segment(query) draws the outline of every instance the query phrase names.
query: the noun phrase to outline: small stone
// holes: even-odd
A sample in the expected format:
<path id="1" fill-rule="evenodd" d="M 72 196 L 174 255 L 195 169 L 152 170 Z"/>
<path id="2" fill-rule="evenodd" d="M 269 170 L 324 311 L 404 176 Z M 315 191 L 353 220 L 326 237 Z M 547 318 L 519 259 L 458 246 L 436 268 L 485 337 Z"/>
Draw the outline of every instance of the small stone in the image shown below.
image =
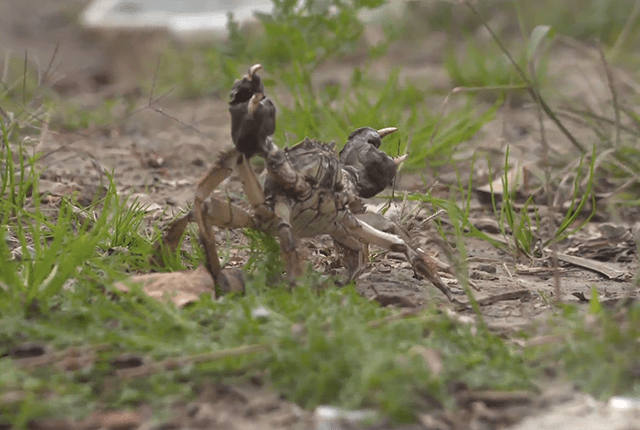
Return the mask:
<path id="1" fill-rule="evenodd" d="M 497 234 L 501 232 L 500 226 L 498 222 L 493 219 L 486 218 L 482 219 L 474 220 L 473 223 L 474 227 L 481 231 L 484 231 L 490 233 Z"/>
<path id="2" fill-rule="evenodd" d="M 494 265 L 486 264 L 481 264 L 476 267 L 477 270 L 492 274 L 496 274 L 497 273 L 497 269 L 496 268 Z"/>
<path id="3" fill-rule="evenodd" d="M 387 258 L 389 259 L 401 261 L 407 261 L 405 254 L 398 252 L 388 252 L 387 254 Z"/>

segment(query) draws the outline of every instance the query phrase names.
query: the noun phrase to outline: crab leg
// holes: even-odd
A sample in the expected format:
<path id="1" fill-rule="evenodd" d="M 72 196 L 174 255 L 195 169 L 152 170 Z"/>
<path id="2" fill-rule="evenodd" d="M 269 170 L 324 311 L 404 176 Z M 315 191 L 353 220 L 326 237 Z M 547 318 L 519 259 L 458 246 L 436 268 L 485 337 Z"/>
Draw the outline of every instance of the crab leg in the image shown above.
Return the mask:
<path id="1" fill-rule="evenodd" d="M 347 227 L 349 234 L 357 238 L 362 242 L 376 245 L 387 249 L 394 252 L 400 252 L 404 253 L 417 274 L 425 277 L 448 298 L 452 302 L 456 302 L 449 288 L 442 280 L 437 272 L 437 264 L 425 253 L 418 249 L 414 249 L 398 236 L 380 231 L 372 227 L 363 221 L 353 217 L 353 223 Z"/>
<path id="2" fill-rule="evenodd" d="M 366 254 L 364 245 L 355 238 L 350 236 L 344 236 L 332 235 L 334 242 L 342 252 L 342 257 L 348 276 L 347 283 L 357 279 L 363 272 L 366 268 Z"/>
<path id="3" fill-rule="evenodd" d="M 199 182 L 197 186 L 194 201 L 194 209 L 184 216 L 173 221 L 167 226 L 160 243 L 156 247 L 157 251 L 163 247 L 175 250 L 189 222 L 196 222 L 199 229 L 199 237 L 206 255 L 206 267 L 212 276 L 216 284 L 216 288 L 226 291 L 238 291 L 244 288 L 242 278 L 239 272 L 231 270 L 224 273 L 221 268 L 213 233 L 212 225 L 233 226 L 245 227 L 252 225 L 250 215 L 240 207 L 214 199 L 205 203 L 206 199 L 220 183 L 229 177 L 238 162 L 239 157 L 244 158 L 235 148 L 226 151 L 221 154 L 215 164 Z"/>
<path id="4" fill-rule="evenodd" d="M 165 247 L 173 251 L 176 249 L 183 234 L 188 224 L 196 220 L 195 212 L 203 213 L 203 202 L 220 183 L 230 175 L 235 165 L 236 158 L 239 153 L 234 149 L 222 153 L 215 164 L 199 182 L 197 186 L 194 204 L 194 209 L 182 217 L 171 222 L 166 228 L 160 243 L 155 248 Z M 244 211 L 240 208 L 231 208 L 229 217 L 233 219 L 240 217 L 240 211 Z M 210 214 L 217 212 L 216 204 L 206 204 L 212 208 L 207 207 L 206 212 Z M 218 225 L 214 220 L 213 224 Z"/>
<path id="5" fill-rule="evenodd" d="M 302 274 L 302 269 L 300 265 L 301 261 L 297 252 L 296 245 L 290 222 L 291 216 L 291 209 L 288 202 L 279 199 L 275 204 L 274 210 L 276 219 L 278 220 L 277 229 L 281 250 L 285 261 L 286 271 L 289 282 L 293 285 L 296 278 Z"/>
<path id="6" fill-rule="evenodd" d="M 360 221 L 367 224 L 377 230 L 397 236 L 405 242 L 409 242 L 409 238 L 407 232 L 403 230 L 400 226 L 379 213 L 369 212 L 354 215 Z"/>
<path id="7" fill-rule="evenodd" d="M 298 199 L 305 200 L 311 193 L 311 187 L 304 177 L 296 171 L 289 161 L 285 152 L 274 144 L 270 138 L 265 143 L 267 155 L 265 159 L 267 163 L 267 168 L 272 178 L 279 184 L 295 194 Z"/>
<path id="8" fill-rule="evenodd" d="M 197 187 L 194 199 L 194 217 L 199 230 L 199 237 L 205 252 L 206 258 L 205 265 L 213 277 L 216 283 L 220 283 L 221 268 L 216 246 L 210 218 L 203 216 L 205 211 L 203 207 L 205 200 L 222 181 L 229 177 L 238 161 L 244 157 L 235 148 L 222 153 L 214 165 L 200 182 Z"/>
<path id="9" fill-rule="evenodd" d="M 243 189 L 247 198 L 247 199 L 253 208 L 257 218 L 264 222 L 265 221 L 273 217 L 273 213 L 267 207 L 265 203 L 266 199 L 261 186 L 246 157 L 243 156 L 237 159 L 237 168 L 239 176 L 243 185 Z"/>
<path id="10" fill-rule="evenodd" d="M 244 209 L 230 202 L 211 197 L 204 202 L 204 207 L 203 216 L 207 218 L 211 224 L 217 227 L 233 229 L 240 228 L 255 228 L 253 219 L 249 213 Z M 176 250 L 180 240 L 184 233 L 188 224 L 195 221 L 194 210 L 171 222 L 165 229 L 161 243 L 163 247 L 167 248 L 173 252 Z"/>
<path id="11" fill-rule="evenodd" d="M 273 212 L 266 207 L 264 193 L 251 167 L 243 155 L 242 159 L 238 159 L 237 169 L 247 198 L 253 207 L 261 225 L 274 224 L 280 243 L 286 266 L 286 272 L 290 282 L 293 284 L 295 278 L 301 274 L 300 261 L 296 248 L 291 225 L 291 208 L 288 202 L 282 199 L 278 199 L 275 204 Z M 293 170 L 285 157 L 283 163 L 284 167 L 284 171 Z M 268 141 L 271 145 L 270 150 L 276 153 L 285 153 Z M 297 171 L 293 174 L 297 175 Z"/>

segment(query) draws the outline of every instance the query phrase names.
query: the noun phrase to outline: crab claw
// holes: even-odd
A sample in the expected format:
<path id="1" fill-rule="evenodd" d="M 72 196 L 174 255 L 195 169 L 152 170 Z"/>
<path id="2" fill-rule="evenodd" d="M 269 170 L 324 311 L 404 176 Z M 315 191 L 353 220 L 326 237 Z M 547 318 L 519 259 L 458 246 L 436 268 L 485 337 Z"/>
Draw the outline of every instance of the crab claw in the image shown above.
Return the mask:
<path id="1" fill-rule="evenodd" d="M 248 111 L 250 114 L 254 114 L 260 103 L 264 98 L 265 97 L 263 93 L 256 93 L 254 94 L 253 94 L 249 102 L 248 107 Z"/>
<path id="2" fill-rule="evenodd" d="M 246 78 L 250 81 L 252 80 L 254 75 L 258 70 L 262 68 L 262 65 L 260 64 L 255 64 L 249 68 Z"/>
<path id="3" fill-rule="evenodd" d="M 377 130 L 377 132 L 380 136 L 380 138 L 383 138 L 397 131 L 399 129 L 395 127 L 387 127 L 389 128 L 384 128 Z"/>
<path id="4" fill-rule="evenodd" d="M 341 164 L 357 177 L 356 185 L 359 197 L 370 198 L 377 194 L 393 183 L 397 170 L 397 164 L 394 159 L 379 149 L 382 142 L 382 138 L 396 131 L 395 126 L 378 130 L 368 127 L 363 127 L 353 131 L 350 135 L 347 142 L 339 154 Z"/>
<path id="5" fill-rule="evenodd" d="M 394 163 L 397 165 L 398 165 L 404 161 L 409 157 L 409 154 L 404 154 L 404 155 L 396 157 L 393 158 Z"/>
<path id="6" fill-rule="evenodd" d="M 238 269 L 230 268 L 225 268 L 220 272 L 215 280 L 216 296 L 219 297 L 228 293 L 235 292 L 244 293 L 245 289 L 244 281 L 242 272 Z"/>
<path id="7" fill-rule="evenodd" d="M 426 278 L 449 299 L 452 303 L 459 303 L 446 283 L 442 280 L 438 274 L 438 267 L 436 261 L 432 258 L 420 248 L 416 248 L 414 252 L 410 247 L 407 254 L 415 273 Z"/>

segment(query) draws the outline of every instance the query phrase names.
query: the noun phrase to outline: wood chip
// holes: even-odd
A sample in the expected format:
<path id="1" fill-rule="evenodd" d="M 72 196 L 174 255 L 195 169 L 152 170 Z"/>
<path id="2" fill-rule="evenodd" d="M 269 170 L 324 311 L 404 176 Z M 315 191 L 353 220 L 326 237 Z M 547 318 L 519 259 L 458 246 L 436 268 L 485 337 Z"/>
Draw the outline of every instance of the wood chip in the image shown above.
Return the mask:
<path id="1" fill-rule="evenodd" d="M 521 290 L 510 291 L 503 293 L 486 297 L 478 298 L 477 301 L 479 306 L 485 306 L 490 305 L 496 303 L 500 301 L 521 299 L 530 297 L 531 292 L 527 289 L 519 289 Z M 457 310 L 469 309 L 472 305 L 469 303 L 461 303 Z"/>
<path id="2" fill-rule="evenodd" d="M 560 252 L 557 252 L 558 260 L 571 264 L 591 270 L 599 273 L 611 280 L 626 282 L 633 278 L 633 274 L 627 271 L 618 269 L 609 264 L 589 259 Z M 544 250 L 550 255 L 553 251 L 548 248 Z"/>

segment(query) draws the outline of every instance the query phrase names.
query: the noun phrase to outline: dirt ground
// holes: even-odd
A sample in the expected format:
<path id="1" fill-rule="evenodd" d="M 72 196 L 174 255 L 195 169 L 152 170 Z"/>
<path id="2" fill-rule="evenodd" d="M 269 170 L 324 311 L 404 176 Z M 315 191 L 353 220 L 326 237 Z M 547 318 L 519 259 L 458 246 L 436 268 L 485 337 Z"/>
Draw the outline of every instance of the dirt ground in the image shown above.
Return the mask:
<path id="1" fill-rule="evenodd" d="M 100 169 L 113 170 L 119 191 L 137 196 L 141 202 L 150 204 L 150 221 L 167 220 L 190 203 L 195 185 L 220 150 L 229 145 L 229 122 L 226 100 L 213 97 L 189 101 L 166 101 L 158 105 L 166 115 L 146 108 L 107 127 L 68 132 L 50 131 L 44 133 L 36 149 L 46 154 L 42 160 L 44 171 L 41 188 L 55 195 L 75 188 L 91 195 L 101 183 Z M 52 79 L 60 92 L 91 107 L 110 97 L 135 96 L 134 74 L 140 60 L 132 60 L 137 54 L 116 49 L 124 44 L 146 38 L 133 35 L 91 34 L 78 28 L 73 19 L 87 0 L 5 0 L 0 3 L 0 56 L 23 56 L 26 48 L 30 63 L 46 65 L 58 45 L 58 66 Z M 614 219 L 603 213 L 600 223 L 593 223 L 561 245 L 561 269 L 562 301 L 576 303 L 589 296 L 594 285 L 603 299 L 612 300 L 639 293 L 631 281 L 637 270 L 633 224 L 624 219 Z M 555 283 L 546 261 L 525 265 L 481 240 L 467 242 L 469 272 L 488 324 L 496 330 L 508 332 L 527 325 L 550 310 L 543 297 L 555 297 Z M 176 407 L 177 416 L 187 417 L 184 422 L 177 418 L 175 428 L 302 429 L 314 426 L 312 414 L 255 387 L 213 386 L 198 405 Z M 413 277 L 411 267 L 400 254 L 378 253 L 357 286 L 365 296 L 402 306 L 419 307 L 427 301 L 443 299 L 436 290 Z M 603 70 L 588 49 L 561 44 L 554 52 L 550 71 L 557 79 L 563 98 L 599 109 L 610 97 Z M 475 150 L 497 151 L 499 161 L 506 144 L 511 145 L 512 158 L 539 163 L 536 111 L 525 105 L 503 112 L 460 150 L 464 153 Z M 568 389 L 559 394 L 551 389 L 546 400 L 536 400 L 523 415 L 534 415 L 514 428 L 578 428 L 562 424 L 584 416 L 603 420 L 604 428 L 616 429 L 605 406 Z M 451 88 L 445 71 L 432 52 L 443 46 L 443 38 L 435 38 L 423 52 L 393 52 L 396 58 L 405 61 L 402 78 L 419 81 L 428 75 L 430 84 L 441 89 Z M 414 214 L 406 225 L 417 245 L 446 261 L 424 210 Z M 486 233 L 496 233 L 490 210 L 480 201 L 475 201 L 472 216 Z M 546 124 L 548 142 L 559 156 L 569 153 L 572 147 L 551 124 Z M 152 428 L 142 411 L 128 417 L 132 422 L 124 427 L 99 421 L 106 428 Z M 424 188 L 419 176 L 403 175 L 399 182 L 399 191 Z M 319 269 L 329 269 L 314 250 L 330 248 L 330 241 L 313 241 L 310 253 Z M 320 72 L 318 79 L 343 79 L 335 65 Z M 390 212 L 400 216 L 416 209 L 399 201 Z M 561 403 L 567 405 L 559 422 L 551 420 Z M 438 181 L 442 184 L 456 177 L 445 169 Z M 587 132 L 570 123 L 576 136 L 585 136 Z M 391 66 L 381 63 L 378 68 L 381 75 Z M 568 265 L 571 255 L 585 259 Z M 344 79 L 348 79 L 349 66 L 344 64 Z M 464 296 L 451 277 L 452 288 Z M 145 95 L 139 97 L 139 106 L 145 106 Z M 622 76 L 623 85 L 635 85 Z M 438 428 L 425 424 L 411 428 Z M 20 107 L 4 106 L 8 112 Z M 239 185 L 233 181 L 229 185 L 232 189 Z M 95 419 L 109 420 L 98 414 Z M 579 69 L 577 74 L 567 72 Z"/>

